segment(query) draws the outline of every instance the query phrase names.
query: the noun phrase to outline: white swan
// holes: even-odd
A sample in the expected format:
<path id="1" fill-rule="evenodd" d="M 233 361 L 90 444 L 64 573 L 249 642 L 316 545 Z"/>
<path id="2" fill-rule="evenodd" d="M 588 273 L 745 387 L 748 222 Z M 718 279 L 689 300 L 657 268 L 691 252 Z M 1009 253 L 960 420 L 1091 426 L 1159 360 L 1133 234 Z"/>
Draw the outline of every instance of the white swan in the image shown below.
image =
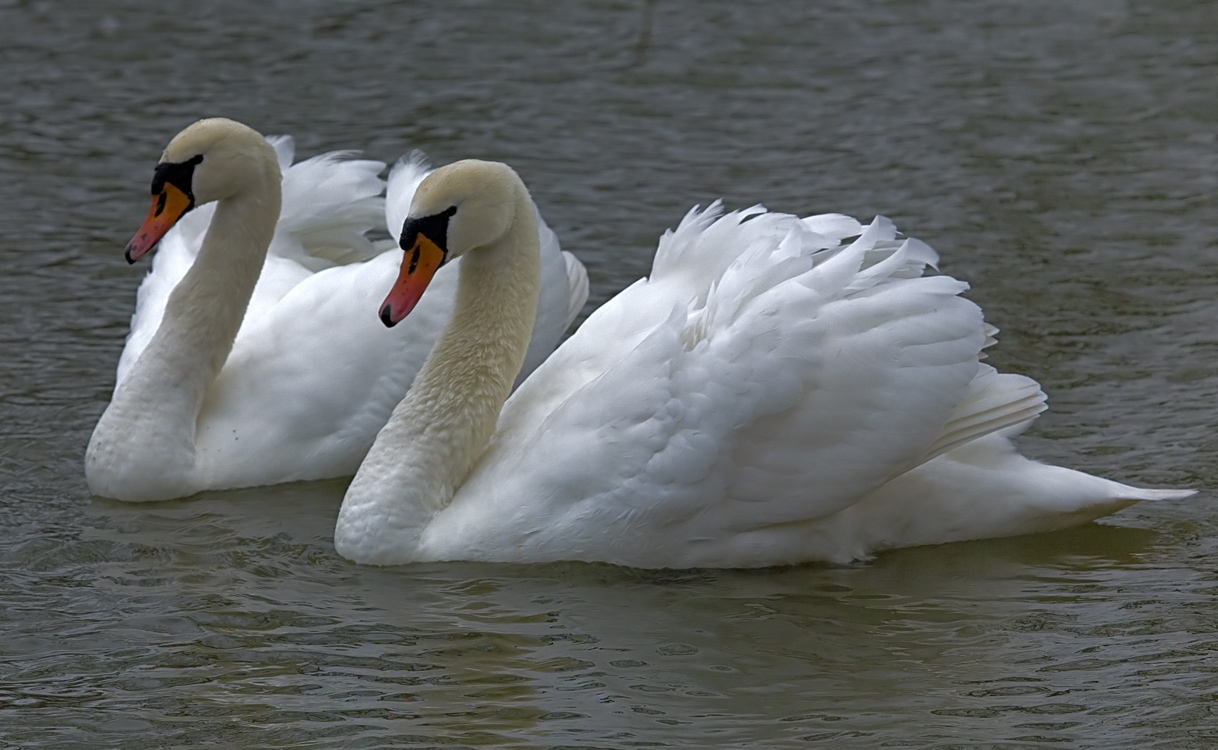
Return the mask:
<path id="1" fill-rule="evenodd" d="M 1185 497 L 1192 492 L 1140 489 L 1020 457 L 1009 440 L 1045 407 L 1038 384 L 1023 376 L 999 374 L 978 359 L 991 338 L 978 307 L 958 295 L 967 285 L 947 276 L 922 276 L 936 254 L 918 240 L 897 241 L 892 224 L 880 217 L 866 227 L 840 214 L 801 218 L 755 209 L 720 216 L 719 208 L 690 212 L 677 230 L 662 237 L 650 278 L 639 281 L 600 308 L 504 402 L 524 354 L 535 302 L 538 255 L 533 206 L 525 186 L 508 166 L 485 162 L 462 162 L 435 171 L 418 188 L 402 242 L 420 270 L 457 255 L 463 258 L 456 311 L 414 385 L 374 443 L 344 498 L 334 534 L 337 552 L 359 563 L 380 564 L 449 560 L 524 562 L 585 559 L 643 567 L 754 567 L 818 560 L 843 562 L 863 558 L 879 549 L 1057 529 L 1105 515 L 1140 499 Z M 387 324 L 405 317 L 427 274 L 404 274 L 381 310 Z"/>
<path id="2" fill-rule="evenodd" d="M 363 234 L 384 222 L 397 234 L 415 188 L 428 170 L 419 158 L 400 161 L 390 176 L 387 200 L 382 197 L 381 162 L 351 160 L 332 153 L 291 166 L 291 141 L 280 139 L 273 145 L 252 129 L 229 120 L 209 119 L 192 124 L 169 144 L 153 179 L 153 209 L 126 252 L 133 263 L 163 236 L 152 270 L 141 285 L 130 336 L 119 363 L 116 389 L 90 440 L 84 465 L 93 494 L 131 501 L 162 500 L 202 491 L 351 475 L 408 387 L 452 309 L 457 272 L 437 274 L 442 293 L 421 303 L 422 322 L 389 332 L 377 319 L 377 303 L 398 274 L 402 251 L 375 247 Z M 535 322 L 529 360 L 532 367 L 545 358 L 586 299 L 588 283 L 581 263 L 560 250 L 552 232 L 541 224 L 543 302 Z"/>

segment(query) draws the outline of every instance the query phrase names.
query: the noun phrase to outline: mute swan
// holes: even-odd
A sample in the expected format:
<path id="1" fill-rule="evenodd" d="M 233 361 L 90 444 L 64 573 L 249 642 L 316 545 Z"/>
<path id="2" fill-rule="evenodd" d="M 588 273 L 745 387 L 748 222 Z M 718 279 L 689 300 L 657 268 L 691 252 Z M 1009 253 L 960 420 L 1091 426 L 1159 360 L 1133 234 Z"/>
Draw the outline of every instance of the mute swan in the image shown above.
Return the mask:
<path id="1" fill-rule="evenodd" d="M 405 399 L 383 428 L 346 493 L 336 524 L 335 549 L 355 562 L 377 564 L 454 560 L 525 562 L 585 560 L 645 567 L 754 567 L 818 560 L 842 562 L 865 558 L 878 549 L 1052 530 L 1093 519 L 1141 499 L 1185 497 L 1192 492 L 1140 489 L 1022 458 L 1009 441 L 1044 408 L 1044 393 L 1028 377 L 1000 374 L 978 360 L 991 335 L 976 304 L 958 296 L 967 286 L 951 277 L 921 275 L 937 255 L 918 240 L 897 241 L 893 224 L 880 217 L 867 226 L 839 214 L 801 218 L 754 209 L 722 215 L 719 207 L 689 213 L 676 231 L 661 238 L 650 278 L 638 281 L 601 307 L 507 399 L 524 354 L 536 296 L 538 254 L 533 205 L 524 183 L 505 165 L 467 160 L 439 169 L 421 183 L 402 234 L 406 268 L 380 310 L 388 326 L 409 314 L 431 271 L 446 259 L 463 258 L 456 311 Z"/>
<path id="2" fill-rule="evenodd" d="M 125 252 L 133 263 L 163 237 L 152 270 L 141 285 L 129 339 L 120 360 L 115 391 L 90 440 L 85 459 L 86 479 L 93 494 L 131 501 L 162 500 L 208 490 L 353 475 L 376 434 L 404 394 L 452 309 L 458 271 L 437 277 L 442 293 L 421 303 L 422 323 L 389 332 L 377 319 L 376 302 L 392 284 L 402 257 L 399 249 L 381 253 L 363 234 L 384 221 L 399 229 L 415 188 L 428 170 L 419 157 L 401 161 L 390 175 L 387 199 L 382 197 L 381 162 L 349 160 L 332 153 L 291 166 L 291 142 L 281 138 L 273 145 L 255 131 L 231 120 L 205 119 L 190 126 L 171 141 L 154 173 L 152 210 Z M 528 368 L 545 359 L 586 299 L 587 281 L 582 265 L 560 247 L 544 222 L 541 226 L 543 300 L 534 324 Z"/>

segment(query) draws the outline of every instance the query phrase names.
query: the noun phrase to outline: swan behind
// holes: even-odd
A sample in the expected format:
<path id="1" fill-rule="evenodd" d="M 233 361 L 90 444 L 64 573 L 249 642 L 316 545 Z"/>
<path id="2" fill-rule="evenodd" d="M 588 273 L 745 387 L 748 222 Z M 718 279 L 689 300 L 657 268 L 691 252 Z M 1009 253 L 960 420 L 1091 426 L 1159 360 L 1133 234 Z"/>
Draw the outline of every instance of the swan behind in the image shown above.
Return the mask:
<path id="1" fill-rule="evenodd" d="M 754 567 L 818 560 L 842 562 L 868 557 L 878 549 L 1043 531 L 1090 520 L 1141 499 L 1184 497 L 1189 491 L 1145 490 L 1028 460 L 1009 441 L 1044 409 L 1044 395 L 1034 380 L 997 372 L 979 359 L 993 339 L 977 305 L 959 296 L 967 286 L 951 277 L 922 275 L 937 256 L 918 240 L 898 240 L 892 223 L 880 217 L 865 227 L 845 216 L 798 217 L 753 209 L 723 215 L 718 207 L 691 213 L 661 241 L 650 277 L 635 283 L 597 311 L 507 399 L 508 386 L 527 340 L 522 332 L 531 310 L 522 290 L 534 282 L 535 245 L 519 222 L 534 214 L 527 189 L 505 165 L 469 161 L 440 170 L 420 184 L 401 240 L 406 253 L 402 274 L 380 311 L 387 324 L 402 320 L 422 292 L 428 269 L 458 255 L 463 263 L 458 308 L 410 393 L 381 432 L 344 497 L 335 532 L 336 550 L 356 562 L 379 564 L 455 559 L 509 562 L 586 560 L 645 567 Z"/>
<path id="2" fill-rule="evenodd" d="M 183 479 L 195 471 L 195 421 L 208 389 L 229 355 L 270 243 L 281 206 L 280 176 L 273 147 L 255 131 L 230 120 L 203 120 L 176 136 L 167 147 L 153 179 L 153 205 L 137 236 L 128 244 L 125 255 L 132 264 L 148 251 L 196 204 L 216 201 L 215 214 L 194 264 L 168 296 L 162 321 L 127 374 L 93 432 L 86 454 L 86 474 L 92 493 L 135 500 L 160 499 L 182 494 Z"/>
<path id="3" fill-rule="evenodd" d="M 160 500 L 211 490 L 352 475 L 394 406 L 401 400 L 452 309 L 459 263 L 437 275 L 438 292 L 417 306 L 418 320 L 388 331 L 377 319 L 375 306 L 396 277 L 402 251 L 369 241 L 364 234 L 389 219 L 395 237 L 415 187 L 430 170 L 420 157 L 401 160 L 390 174 L 386 200 L 381 163 L 331 153 L 293 165 L 290 140 L 267 140 L 251 128 L 225 119 L 196 122 L 172 140 L 156 170 L 152 210 L 128 252 L 135 261 L 162 238 L 151 271 L 140 288 L 131 334 L 120 360 L 114 397 L 98 423 L 86 454 L 86 476 L 92 493 L 129 501 Z M 587 284 L 582 265 L 560 247 L 544 222 L 538 229 L 543 272 L 541 298 L 530 341 L 528 368 L 548 355 L 587 297 Z"/>

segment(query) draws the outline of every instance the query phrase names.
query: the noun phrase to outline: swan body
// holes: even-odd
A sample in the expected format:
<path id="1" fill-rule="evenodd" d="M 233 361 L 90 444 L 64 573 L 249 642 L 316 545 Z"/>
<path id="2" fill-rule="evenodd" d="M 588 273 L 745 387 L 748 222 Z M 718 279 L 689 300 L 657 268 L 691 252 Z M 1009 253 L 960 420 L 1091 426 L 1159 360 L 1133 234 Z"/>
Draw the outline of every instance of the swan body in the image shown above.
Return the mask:
<path id="1" fill-rule="evenodd" d="M 164 234 L 151 271 L 141 285 L 127 345 L 121 355 L 113 399 L 96 426 L 86 453 L 86 478 L 93 494 L 130 501 L 163 500 L 203 491 L 351 475 L 415 375 L 452 310 L 459 265 L 436 275 L 441 293 L 420 303 L 421 322 L 388 330 L 376 319 L 376 301 L 392 283 L 402 259 L 401 250 L 367 240 L 366 231 L 386 225 L 396 236 L 415 188 L 429 170 L 418 156 L 398 162 L 386 183 L 377 176 L 385 164 L 331 153 L 293 165 L 290 139 L 267 139 L 239 123 L 216 118 L 191 125 L 171 142 L 157 170 L 173 170 L 201 156 L 188 177 L 177 176 L 199 207 L 180 216 L 175 225 L 154 215 L 160 199 L 155 195 L 148 222 L 161 221 Z M 544 222 L 540 226 L 542 299 L 533 327 L 526 371 L 545 359 L 586 299 L 587 283 L 582 264 L 561 249 Z M 137 258 L 157 241 L 147 222 L 127 251 Z M 163 192 L 174 195 L 173 183 L 166 180 Z"/>
<path id="2" fill-rule="evenodd" d="M 421 227 L 443 213 L 451 217 L 435 243 L 464 260 L 456 311 L 411 390 L 378 436 L 344 498 L 335 530 L 336 550 L 356 562 L 380 565 L 449 560 L 516 562 L 584 560 L 644 567 L 756 567 L 812 561 L 852 562 L 887 548 L 1046 531 L 1088 521 L 1142 499 L 1187 497 L 1192 492 L 1141 489 L 1021 457 L 1010 441 L 1046 407 L 1044 393 L 1029 377 L 999 373 L 980 360 L 994 333 L 976 305 L 960 296 L 967 285 L 950 277 L 923 275 L 938 257 L 917 239 L 898 240 L 893 225 L 881 216 L 866 226 L 840 214 L 802 218 L 755 209 L 724 214 L 718 206 L 692 212 L 661 240 L 651 273 L 602 306 L 508 398 L 533 312 L 526 293 L 537 261 L 527 189 L 504 165 L 462 162 L 436 171 L 416 192 L 411 218 Z M 392 294 L 381 313 L 389 322 L 405 315 Z"/>

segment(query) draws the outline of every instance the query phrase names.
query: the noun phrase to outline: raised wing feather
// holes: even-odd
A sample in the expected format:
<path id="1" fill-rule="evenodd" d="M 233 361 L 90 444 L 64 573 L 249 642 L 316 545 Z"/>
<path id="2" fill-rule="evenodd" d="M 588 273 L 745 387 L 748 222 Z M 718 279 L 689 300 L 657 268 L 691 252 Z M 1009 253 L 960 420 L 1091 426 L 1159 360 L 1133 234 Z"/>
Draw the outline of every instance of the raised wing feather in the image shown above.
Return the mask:
<path id="1" fill-rule="evenodd" d="M 467 557 L 472 539 L 511 530 L 542 559 L 549 544 L 566 560 L 582 543 L 590 559 L 645 561 L 651 548 L 668 566 L 675 563 L 663 537 L 679 530 L 686 565 L 712 564 L 721 547 L 765 526 L 807 522 L 833 514 L 923 459 L 977 375 L 985 333 L 979 308 L 958 296 L 967 285 L 947 277 L 920 277 L 935 255 L 919 242 L 897 240 L 891 223 L 879 217 L 851 243 L 843 235 L 858 228 L 839 217 L 805 219 L 750 210 L 723 216 L 716 208 L 690 214 L 676 231 L 663 237 L 651 279 L 638 282 L 591 315 L 582 328 L 533 374 L 505 406 L 491 447 L 456 499 L 427 532 L 437 550 L 452 538 Z M 463 508 L 462 497 L 478 499 Z"/>
<path id="2" fill-rule="evenodd" d="M 456 268 L 442 270 L 433 282 L 434 294 L 424 298 L 411 317 L 411 324 L 388 329 L 377 319 L 378 308 L 395 276 L 401 259 L 401 250 L 386 253 L 365 263 L 337 267 L 317 272 L 293 288 L 271 309 L 257 319 L 248 319 L 225 365 L 210 390 L 200 414 L 196 445 L 200 462 L 224 464 L 226 473 L 237 478 L 265 475 L 271 467 L 287 481 L 353 473 L 377 433 L 406 390 L 450 315 L 456 287 Z"/>

